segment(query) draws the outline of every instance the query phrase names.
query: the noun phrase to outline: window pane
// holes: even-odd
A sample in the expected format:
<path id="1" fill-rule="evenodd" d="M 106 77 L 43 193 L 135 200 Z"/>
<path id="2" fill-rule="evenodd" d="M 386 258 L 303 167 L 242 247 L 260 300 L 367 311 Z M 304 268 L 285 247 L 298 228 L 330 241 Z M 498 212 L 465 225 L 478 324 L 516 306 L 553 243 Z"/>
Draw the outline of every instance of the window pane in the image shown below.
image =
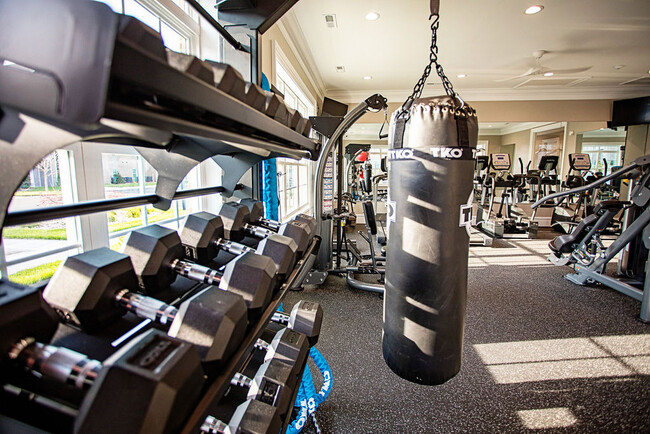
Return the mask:
<path id="1" fill-rule="evenodd" d="M 305 91 L 292 79 L 280 62 L 276 62 L 276 83 L 282 83 L 285 100 L 288 106 L 299 111 L 304 116 L 310 116 L 314 114 L 315 108 L 306 95 Z"/>
<path id="2" fill-rule="evenodd" d="M 295 95 L 290 89 L 286 89 L 285 96 L 285 102 L 290 108 L 295 109 L 297 108 L 298 101 Z"/>
<path id="3" fill-rule="evenodd" d="M 294 187 L 297 186 L 297 173 L 296 166 L 294 165 L 287 165 L 286 168 L 286 188 L 289 189 Z"/>
<path id="4" fill-rule="evenodd" d="M 299 167 L 299 182 L 301 186 L 303 185 L 307 185 L 308 181 L 308 167 L 305 165 L 301 165 L 297 167 Z"/>
<path id="5" fill-rule="evenodd" d="M 102 173 L 104 185 L 104 192 L 107 199 L 142 195 L 154 193 L 157 179 L 157 172 L 140 156 L 136 154 L 116 153 L 102 153 Z M 109 233 L 123 232 L 147 224 L 147 216 L 142 205 L 130 208 L 113 210 L 107 213 L 108 227 Z"/>
<path id="6" fill-rule="evenodd" d="M 309 202 L 308 189 L 306 185 L 301 185 L 299 188 L 299 201 L 300 205 L 299 206 L 301 207 L 308 204 Z"/>
<path id="7" fill-rule="evenodd" d="M 9 279 L 22 284 L 29 285 L 51 277 L 60 261 L 69 255 L 77 253 L 79 245 L 77 238 L 77 218 L 65 218 L 18 226 L 3 227 L 3 241 L 4 253 L 0 260 L 0 272 L 5 278 L 7 273 Z M 71 162 L 72 152 L 60 150 L 48 155 L 32 169 L 19 189 L 14 195 L 7 210 L 15 211 L 38 208 L 44 208 L 76 202 L 73 186 L 74 179 Z"/>
<path id="8" fill-rule="evenodd" d="M 125 0 L 124 2 L 125 10 L 124 14 L 132 16 L 136 18 L 149 26 L 158 32 L 160 31 L 159 24 L 159 18 L 154 14 L 134 0 Z"/>
<path id="9" fill-rule="evenodd" d="M 298 200 L 297 191 L 296 187 L 291 189 L 287 190 L 287 213 L 289 213 L 297 209 L 298 205 Z"/>
<path id="10" fill-rule="evenodd" d="M 161 33 L 165 46 L 169 48 L 174 51 L 181 53 L 189 54 L 189 47 L 188 40 L 164 22 L 161 22 Z"/>
<path id="11" fill-rule="evenodd" d="M 284 94 L 285 92 L 285 83 L 280 79 L 278 79 L 278 82 L 276 87 L 280 93 Z"/>

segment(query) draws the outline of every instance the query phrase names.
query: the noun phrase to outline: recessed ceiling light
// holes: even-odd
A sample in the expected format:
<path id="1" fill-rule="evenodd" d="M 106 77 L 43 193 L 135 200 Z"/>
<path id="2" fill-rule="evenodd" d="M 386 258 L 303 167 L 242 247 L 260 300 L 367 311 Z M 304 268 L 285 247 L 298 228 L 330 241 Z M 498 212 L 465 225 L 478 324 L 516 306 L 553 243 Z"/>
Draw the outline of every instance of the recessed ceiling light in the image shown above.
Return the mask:
<path id="1" fill-rule="evenodd" d="M 547 72 L 543 74 L 546 77 L 550 77 L 554 75 L 554 73 L 552 72 Z"/>
<path id="2" fill-rule="evenodd" d="M 460 78 L 464 78 L 468 76 L 465 74 L 458 74 L 457 77 Z"/>
<path id="3" fill-rule="evenodd" d="M 525 10 L 525 14 L 530 15 L 538 13 L 544 9 L 544 7 L 540 5 L 532 5 Z"/>
<path id="4" fill-rule="evenodd" d="M 492 128 L 494 126 L 492 125 L 488 125 L 488 128 Z"/>
<path id="5" fill-rule="evenodd" d="M 620 70 L 624 68 L 626 66 L 624 65 L 615 65 L 612 67 L 616 70 Z"/>
<path id="6" fill-rule="evenodd" d="M 364 76 L 363 78 L 364 80 L 368 80 L 372 79 L 372 76 Z"/>
<path id="7" fill-rule="evenodd" d="M 378 19 L 379 19 L 380 15 L 378 12 L 372 11 L 370 12 L 369 12 L 365 15 L 365 19 L 369 21 L 374 21 Z"/>

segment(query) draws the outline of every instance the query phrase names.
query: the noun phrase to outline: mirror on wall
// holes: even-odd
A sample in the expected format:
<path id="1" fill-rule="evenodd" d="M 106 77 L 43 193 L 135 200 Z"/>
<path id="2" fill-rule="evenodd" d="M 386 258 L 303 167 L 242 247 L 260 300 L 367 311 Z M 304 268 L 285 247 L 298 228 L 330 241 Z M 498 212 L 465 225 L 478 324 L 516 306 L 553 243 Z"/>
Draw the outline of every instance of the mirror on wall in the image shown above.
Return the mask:
<path id="1" fill-rule="evenodd" d="M 624 127 L 620 127 L 615 129 L 599 129 L 590 131 L 586 131 L 577 135 L 576 140 L 576 148 L 579 152 L 589 154 L 592 165 L 592 171 L 607 174 L 611 173 L 613 167 L 623 166 L 625 143 L 627 134 Z"/>
<path id="2" fill-rule="evenodd" d="M 624 127 L 608 129 L 605 122 L 480 122 L 479 126 L 479 134 L 477 147 L 479 155 L 489 155 L 495 153 L 506 153 L 510 155 L 512 164 L 511 170 L 514 174 L 537 168 L 541 157 L 548 155 L 557 155 L 560 159 L 558 173 L 563 179 L 569 171 L 568 155 L 575 153 L 589 153 L 594 172 L 605 173 L 605 165 L 607 165 L 607 173 L 611 173 L 611 168 L 622 165 L 627 132 Z M 388 145 L 386 139 L 378 139 L 382 123 L 355 123 L 344 137 L 344 145 L 351 143 L 366 143 L 371 145 L 371 156 L 378 166 L 381 156 L 386 154 Z M 384 126 L 384 133 L 388 129 Z"/>

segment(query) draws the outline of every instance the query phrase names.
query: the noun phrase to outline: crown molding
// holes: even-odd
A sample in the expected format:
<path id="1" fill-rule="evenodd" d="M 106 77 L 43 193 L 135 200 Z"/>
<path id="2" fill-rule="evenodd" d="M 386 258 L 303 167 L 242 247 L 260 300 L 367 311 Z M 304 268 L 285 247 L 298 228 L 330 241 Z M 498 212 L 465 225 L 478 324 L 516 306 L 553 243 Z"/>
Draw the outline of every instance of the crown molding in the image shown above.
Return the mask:
<path id="1" fill-rule="evenodd" d="M 276 24 L 296 57 L 301 67 L 305 72 L 310 83 L 319 94 L 318 97 L 321 98 L 326 95 L 326 89 L 323 80 L 310 49 L 306 43 L 306 39 L 303 33 L 294 11 L 290 9 Z"/>
<path id="2" fill-rule="evenodd" d="M 582 100 L 625 99 L 650 95 L 650 86 L 640 86 L 626 85 L 625 87 L 619 86 L 597 86 L 577 88 L 548 88 L 506 89 L 500 88 L 466 89 L 459 92 L 465 101 L 517 101 L 540 100 Z M 343 102 L 352 103 L 361 101 L 374 93 L 378 93 L 387 98 L 389 102 L 403 102 L 411 93 L 412 89 L 396 90 L 367 91 L 327 90 L 326 96 Z M 432 90 L 441 94 L 443 89 L 425 89 L 425 94 L 430 94 Z"/>

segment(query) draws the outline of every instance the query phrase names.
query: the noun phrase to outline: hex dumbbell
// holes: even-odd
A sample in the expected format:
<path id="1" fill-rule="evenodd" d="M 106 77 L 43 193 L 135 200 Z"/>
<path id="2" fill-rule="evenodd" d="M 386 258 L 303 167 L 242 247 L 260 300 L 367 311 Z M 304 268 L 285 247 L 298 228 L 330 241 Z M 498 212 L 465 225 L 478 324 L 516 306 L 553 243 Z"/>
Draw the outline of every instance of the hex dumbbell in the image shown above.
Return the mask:
<path id="1" fill-rule="evenodd" d="M 259 226 L 255 226 L 250 220 L 250 212 L 248 206 L 235 202 L 225 202 L 220 209 L 219 214 L 223 221 L 225 238 L 235 241 L 241 241 L 247 236 L 263 239 L 275 233 L 273 230 Z M 283 224 L 278 228 L 277 233 L 288 237 L 294 240 L 297 245 L 297 251 L 299 256 L 303 254 L 307 248 L 311 239 L 309 226 L 302 222 L 293 220 Z"/>
<path id="2" fill-rule="evenodd" d="M 302 363 L 307 357 L 309 350 L 309 345 L 307 337 L 303 334 L 292 330 L 287 327 L 278 331 L 270 343 L 259 338 L 254 345 L 254 348 L 265 352 L 264 362 L 268 362 L 274 359 L 278 360 L 292 367 L 292 376 L 296 376 L 302 367 Z"/>
<path id="3" fill-rule="evenodd" d="M 180 234 L 180 238 L 185 250 L 185 256 L 189 259 L 203 265 L 207 265 L 211 260 L 217 256 L 218 251 L 222 250 L 235 255 L 240 255 L 247 252 L 251 252 L 271 258 L 277 267 L 277 285 L 281 284 L 293 269 L 297 254 L 297 244 L 290 238 L 277 234 L 273 234 L 261 240 L 256 249 L 224 238 L 224 226 L 221 217 L 207 212 L 199 212 L 188 216 Z"/>
<path id="4" fill-rule="evenodd" d="M 249 198 L 239 200 L 239 203 L 247 206 L 250 212 L 250 216 L 249 218 L 250 222 L 262 225 L 277 231 L 280 227 L 281 223 L 277 221 L 264 218 L 264 203 L 251 198 Z M 315 234 L 317 224 L 314 217 L 306 214 L 298 214 L 292 219 L 294 220 L 306 223 L 309 227 L 310 240 Z"/>
<path id="5" fill-rule="evenodd" d="M 260 434 L 280 432 L 283 423 L 276 408 L 260 401 L 254 400 L 248 400 L 238 406 L 227 424 L 216 418 L 211 416 L 206 417 L 200 429 L 202 433 L 213 434 Z"/>
<path id="6" fill-rule="evenodd" d="M 44 290 L 43 297 L 65 321 L 86 330 L 93 331 L 119 318 L 129 311 L 141 317 L 169 327 L 168 332 L 169 336 L 194 344 L 203 362 L 216 368 L 235 351 L 245 334 L 247 326 L 247 309 L 243 298 L 235 294 L 208 288 L 187 299 L 177 308 L 156 299 L 131 292 L 139 287 L 130 257 L 104 247 L 69 257 L 60 266 Z"/>
<path id="7" fill-rule="evenodd" d="M 293 378 L 294 372 L 292 367 L 276 359 L 271 359 L 260 366 L 253 377 L 249 377 L 241 373 L 236 373 L 230 381 L 231 386 L 247 388 L 247 399 L 252 399 L 261 401 L 277 408 L 281 418 L 285 416 L 287 412 L 292 410 L 293 406 L 291 400 L 294 388 L 297 383 L 297 378 Z"/>
<path id="8" fill-rule="evenodd" d="M 204 421 L 200 429 L 202 433 L 213 434 L 254 434 L 277 433 L 282 429 L 282 421 L 276 408 L 261 401 L 249 399 L 238 406 L 227 424 L 212 416 L 208 416 Z"/>
<path id="9" fill-rule="evenodd" d="M 183 421 L 191 411 L 200 394 L 204 379 L 198 356 L 192 346 L 167 336 L 155 329 L 137 337 L 103 363 L 69 349 L 43 343 L 49 342 L 57 329 L 58 321 L 57 316 L 43 300 L 39 291 L 0 280 L 0 361 L 2 365 L 2 383 L 11 382 L 11 371 L 16 368 L 26 371 L 44 379 L 57 382 L 64 386 L 86 390 L 74 427 L 75 432 L 141 432 L 145 429 L 150 432 L 174 432 L 180 429 Z"/>
<path id="10" fill-rule="evenodd" d="M 266 308 L 272 296 L 275 285 L 276 266 L 271 258 L 248 252 L 237 257 L 227 264 L 223 272 L 183 260 L 185 253 L 180 237 L 176 231 L 157 225 L 151 225 L 131 232 L 122 248 L 122 253 L 130 256 L 142 288 L 149 293 L 169 287 L 179 275 L 195 281 L 217 286 L 221 289 L 242 296 L 247 305 L 250 317 L 256 317 Z"/>
<path id="11" fill-rule="evenodd" d="M 308 338 L 310 346 L 314 346 L 317 343 L 320 333 L 323 315 L 323 310 L 318 303 L 301 300 L 294 305 L 290 313 L 276 312 L 273 315 L 271 320 L 279 324 L 285 325 L 290 329 L 305 335 Z"/>

